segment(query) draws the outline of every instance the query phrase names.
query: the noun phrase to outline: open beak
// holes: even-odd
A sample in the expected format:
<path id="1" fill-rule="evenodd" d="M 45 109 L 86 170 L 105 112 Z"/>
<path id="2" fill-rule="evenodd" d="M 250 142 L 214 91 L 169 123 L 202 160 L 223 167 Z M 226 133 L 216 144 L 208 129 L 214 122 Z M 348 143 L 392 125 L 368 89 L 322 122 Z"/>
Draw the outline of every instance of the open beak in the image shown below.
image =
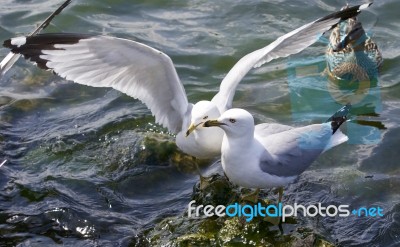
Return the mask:
<path id="1" fill-rule="evenodd" d="M 197 127 L 198 126 L 202 123 L 197 124 L 199 125 L 196 125 L 192 123 L 189 127 L 187 131 L 186 130 L 186 135 L 184 136 L 188 137 Z"/>
<path id="2" fill-rule="evenodd" d="M 211 127 L 216 126 L 227 125 L 224 123 L 222 123 L 217 120 L 210 120 L 206 121 L 203 125 L 205 127 Z"/>

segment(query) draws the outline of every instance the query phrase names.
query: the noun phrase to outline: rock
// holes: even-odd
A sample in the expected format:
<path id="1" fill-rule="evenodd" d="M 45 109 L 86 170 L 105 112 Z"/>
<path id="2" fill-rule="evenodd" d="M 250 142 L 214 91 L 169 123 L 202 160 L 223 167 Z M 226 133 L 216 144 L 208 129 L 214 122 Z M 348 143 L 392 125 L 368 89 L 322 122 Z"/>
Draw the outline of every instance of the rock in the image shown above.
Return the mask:
<path id="1" fill-rule="evenodd" d="M 181 215 L 165 219 L 158 223 L 154 228 L 148 229 L 142 233 L 141 242 L 141 247 L 145 241 L 148 246 L 322 246 L 334 246 L 312 231 L 311 229 L 300 227 L 289 233 L 281 233 L 278 227 L 274 226 L 260 217 L 254 217 L 250 222 L 246 222 L 245 217 L 219 217 L 215 216 L 209 217 L 202 216 L 198 218 L 189 218 L 186 210 Z M 206 184 L 203 190 L 199 190 L 199 185 L 195 185 L 192 200 L 196 200 L 196 205 L 228 205 L 239 201 L 241 193 L 237 187 L 233 185 L 223 175 L 215 174 L 206 179 Z M 290 218 L 284 223 L 288 225 L 297 224 L 296 219 Z M 259 200 L 259 202 L 265 205 L 265 201 Z M 138 246 L 136 242 L 130 244 Z"/>

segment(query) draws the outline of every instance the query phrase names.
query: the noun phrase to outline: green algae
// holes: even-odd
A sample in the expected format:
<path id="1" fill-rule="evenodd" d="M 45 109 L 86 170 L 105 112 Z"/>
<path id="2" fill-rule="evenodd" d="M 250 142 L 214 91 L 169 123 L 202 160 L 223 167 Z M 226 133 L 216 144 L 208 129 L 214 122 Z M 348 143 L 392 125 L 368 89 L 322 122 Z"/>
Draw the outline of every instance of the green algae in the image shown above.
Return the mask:
<path id="1" fill-rule="evenodd" d="M 324 247 L 334 246 L 312 230 L 304 227 L 296 227 L 297 221 L 293 218 L 288 218 L 284 224 L 292 224 L 296 229 L 287 233 L 282 233 L 279 228 L 266 221 L 263 217 L 255 217 L 251 222 L 246 222 L 245 217 L 218 217 L 214 216 L 210 217 L 189 218 L 186 211 L 179 216 L 167 218 L 161 221 L 152 228 L 143 232 L 143 236 L 149 245 L 154 246 L 175 246 L 179 247 L 198 246 L 228 246 L 232 247 L 241 246 L 280 246 L 284 247 L 289 246 L 311 246 Z M 225 176 L 215 174 L 207 178 L 207 183 L 204 189 L 200 190 L 198 185 L 194 187 L 192 200 L 195 200 L 197 205 L 202 204 L 219 205 L 217 204 L 227 205 L 235 201 L 238 201 L 242 192 L 228 181 Z M 259 199 L 259 202 L 266 205 L 264 200 Z M 270 202 L 275 203 L 271 199 Z"/>

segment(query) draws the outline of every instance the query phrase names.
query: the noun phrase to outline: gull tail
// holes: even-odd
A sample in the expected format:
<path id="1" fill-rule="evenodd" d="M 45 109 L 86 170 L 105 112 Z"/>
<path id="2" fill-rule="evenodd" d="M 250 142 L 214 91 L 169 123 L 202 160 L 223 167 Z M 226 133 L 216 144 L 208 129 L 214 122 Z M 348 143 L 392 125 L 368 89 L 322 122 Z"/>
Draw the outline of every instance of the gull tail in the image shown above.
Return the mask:
<path id="1" fill-rule="evenodd" d="M 335 133 L 339 128 L 347 119 L 347 114 L 348 116 L 350 109 L 351 111 L 351 104 L 346 104 L 348 105 L 344 106 L 341 108 L 330 117 L 326 122 L 331 122 L 332 131 L 332 135 L 335 134 Z"/>
<path id="2" fill-rule="evenodd" d="M 61 6 L 54 11 L 51 15 L 46 18 L 44 22 L 43 22 L 32 32 L 27 36 L 37 35 L 35 34 L 37 34 L 49 25 L 53 18 L 60 13 L 66 7 L 70 4 L 72 0 L 66 0 Z M 0 62 L 0 78 L 6 73 L 19 58 L 22 55 L 11 52 Z"/>
<path id="3" fill-rule="evenodd" d="M 348 115 L 351 109 L 351 104 L 346 104 L 348 105 L 344 106 L 331 116 L 326 122 L 331 122 L 332 134 L 332 136 L 327 146 L 325 147 L 324 152 L 330 149 L 331 148 L 336 146 L 347 141 L 348 141 L 349 137 L 344 134 L 343 134 L 339 128 L 347 119 L 347 115 Z"/>
<path id="4" fill-rule="evenodd" d="M 324 152 L 349 140 L 348 136 L 343 133 L 339 128 L 336 133 L 333 135 L 332 135 L 330 140 L 328 144 L 325 148 L 323 152 Z"/>

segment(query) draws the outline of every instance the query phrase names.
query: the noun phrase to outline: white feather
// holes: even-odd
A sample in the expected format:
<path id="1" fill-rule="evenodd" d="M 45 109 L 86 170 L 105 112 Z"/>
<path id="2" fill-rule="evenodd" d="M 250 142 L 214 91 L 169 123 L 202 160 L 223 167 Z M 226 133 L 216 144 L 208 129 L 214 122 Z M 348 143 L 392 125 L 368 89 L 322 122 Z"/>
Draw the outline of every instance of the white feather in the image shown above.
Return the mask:
<path id="1" fill-rule="evenodd" d="M 42 50 L 43 54 L 41 58 L 47 60 L 46 66 L 52 69 L 60 75 L 69 80 L 82 84 L 97 87 L 111 87 L 120 91 L 128 95 L 139 99 L 147 105 L 155 117 L 157 122 L 167 128 L 174 133 L 181 131 L 183 122 L 190 118 L 189 104 L 187 100 L 186 94 L 170 58 L 162 52 L 143 44 L 128 40 L 106 36 L 98 36 L 87 39 L 82 39 L 76 44 L 58 44 L 54 47 L 63 50 Z"/>

